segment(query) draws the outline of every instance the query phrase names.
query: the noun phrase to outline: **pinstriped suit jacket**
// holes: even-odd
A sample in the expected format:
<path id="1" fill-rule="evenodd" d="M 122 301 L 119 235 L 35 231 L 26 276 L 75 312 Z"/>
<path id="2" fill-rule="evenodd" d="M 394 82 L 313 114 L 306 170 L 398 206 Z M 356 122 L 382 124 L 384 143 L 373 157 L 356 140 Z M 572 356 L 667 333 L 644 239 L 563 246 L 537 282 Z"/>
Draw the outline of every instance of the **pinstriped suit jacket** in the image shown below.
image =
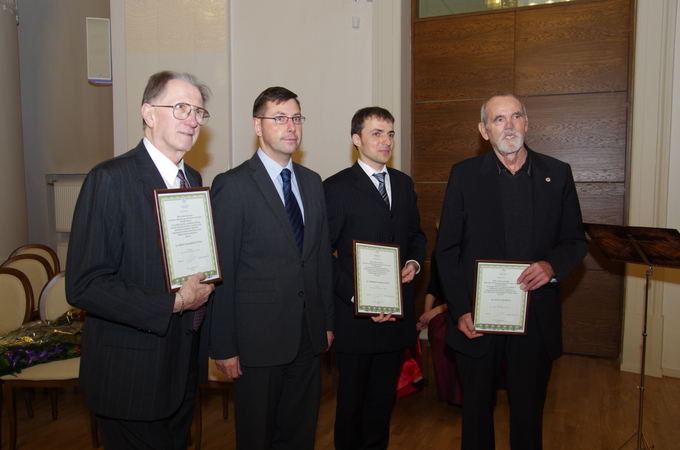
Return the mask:
<path id="1" fill-rule="evenodd" d="M 74 214 L 66 272 L 67 298 L 72 305 L 87 311 L 82 340 L 82 352 L 80 373 L 81 385 L 89 408 L 99 415 L 130 420 L 157 420 L 171 415 L 180 405 L 184 394 L 191 355 L 193 312 L 182 316 L 172 313 L 174 296 L 166 291 L 154 207 L 153 190 L 167 187 L 141 141 L 136 148 L 120 156 L 97 165 L 88 175 L 81 190 Z M 192 186 L 200 186 L 202 182 L 199 173 L 185 165 L 187 178 Z"/>

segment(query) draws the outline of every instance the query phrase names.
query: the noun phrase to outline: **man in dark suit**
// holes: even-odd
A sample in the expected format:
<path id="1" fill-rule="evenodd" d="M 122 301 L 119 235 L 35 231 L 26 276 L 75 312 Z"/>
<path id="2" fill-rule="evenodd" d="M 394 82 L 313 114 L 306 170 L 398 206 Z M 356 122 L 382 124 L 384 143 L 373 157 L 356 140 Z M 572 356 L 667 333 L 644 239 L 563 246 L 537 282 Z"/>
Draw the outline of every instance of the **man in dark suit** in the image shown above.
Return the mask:
<path id="1" fill-rule="evenodd" d="M 425 237 L 421 230 L 413 182 L 406 174 L 386 166 L 394 147 L 394 118 L 390 112 L 380 107 L 367 107 L 356 112 L 351 123 L 351 139 L 359 154 L 357 163 L 324 181 L 332 249 L 337 252 L 334 262 L 334 286 L 336 310 L 336 340 L 334 346 L 339 373 L 334 441 L 337 449 L 384 449 L 388 446 L 390 417 L 396 396 L 396 390 L 404 349 L 416 343 L 416 322 L 411 282 L 420 269 L 425 253 Z M 398 319 L 388 314 L 367 317 L 354 315 L 354 283 L 353 240 L 399 245 L 404 316 Z"/>
<path id="2" fill-rule="evenodd" d="M 141 109 L 145 138 L 131 151 L 96 166 L 88 175 L 81 189 L 73 219 L 66 272 L 67 298 L 72 305 L 87 311 L 83 332 L 80 380 L 88 406 L 97 416 L 106 449 L 186 449 L 196 387 L 198 338 L 194 325 L 194 312 L 206 302 L 213 289 L 212 285 L 199 283 L 205 275 L 196 273 L 175 293 L 167 293 L 154 207 L 154 189 L 179 188 L 183 176 L 191 186 L 201 186 L 201 175 L 183 162 L 183 157 L 193 146 L 209 115 L 203 107 L 209 91 L 191 75 L 165 71 L 151 76 L 144 92 Z"/>
<path id="3" fill-rule="evenodd" d="M 333 318 L 331 260 L 325 204 L 321 180 L 318 174 L 290 160 L 300 143 L 304 119 L 296 94 L 280 86 L 265 89 L 254 101 L 253 124 L 260 146 L 253 157 L 241 165 L 215 178 L 212 187 L 215 226 L 224 281 L 218 286 L 209 316 L 210 326 L 209 353 L 223 372 L 234 379 L 237 445 L 239 449 L 254 450 L 270 448 L 300 450 L 313 448 L 320 397 L 320 369 L 319 354 L 331 345 L 333 338 Z"/>
<path id="4" fill-rule="evenodd" d="M 512 450 L 542 449 L 542 416 L 552 361 L 561 355 L 561 319 L 559 285 L 582 260 L 587 250 L 577 194 L 569 165 L 531 150 L 523 142 L 529 124 L 525 108 L 515 95 L 492 96 L 482 107 L 479 130 L 484 139 L 491 142 L 493 151 L 464 161 L 453 166 L 445 195 L 436 249 L 440 277 L 453 325 L 448 327 L 447 342 L 455 351 L 463 388 L 463 425 L 462 448 L 466 450 L 494 449 L 493 411 L 496 380 L 504 366 L 510 409 L 510 437 Z M 522 272 L 516 282 L 531 295 L 526 335 L 484 334 L 474 329 L 471 313 L 471 303 L 474 291 L 475 263 L 476 259 L 531 261 L 530 266 Z"/>

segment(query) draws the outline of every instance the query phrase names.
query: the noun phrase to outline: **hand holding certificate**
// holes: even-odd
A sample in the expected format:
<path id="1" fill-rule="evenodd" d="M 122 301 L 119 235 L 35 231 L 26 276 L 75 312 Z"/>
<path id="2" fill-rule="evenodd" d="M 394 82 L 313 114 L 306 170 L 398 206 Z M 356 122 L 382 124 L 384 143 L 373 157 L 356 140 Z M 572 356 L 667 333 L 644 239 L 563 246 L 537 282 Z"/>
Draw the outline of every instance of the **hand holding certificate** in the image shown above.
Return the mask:
<path id="1" fill-rule="evenodd" d="M 477 265 L 473 314 L 474 327 L 476 331 L 487 333 L 516 334 L 526 334 L 526 321 L 529 304 L 529 293 L 521 288 L 517 281 L 520 275 L 531 264 L 527 262 L 495 261 L 486 261 L 478 260 Z"/>
<path id="2" fill-rule="evenodd" d="M 363 242 L 354 240 L 355 282 L 355 315 L 369 315 L 390 314 L 394 317 L 403 317 L 399 246 Z"/>
<path id="3" fill-rule="evenodd" d="M 209 188 L 191 188 L 185 189 L 154 190 L 159 228 L 160 241 L 166 278 L 166 285 L 169 291 L 176 292 L 190 276 L 199 272 L 204 273 L 206 277 L 202 282 L 215 282 L 221 280 L 221 275 L 219 267 L 209 192 Z"/>

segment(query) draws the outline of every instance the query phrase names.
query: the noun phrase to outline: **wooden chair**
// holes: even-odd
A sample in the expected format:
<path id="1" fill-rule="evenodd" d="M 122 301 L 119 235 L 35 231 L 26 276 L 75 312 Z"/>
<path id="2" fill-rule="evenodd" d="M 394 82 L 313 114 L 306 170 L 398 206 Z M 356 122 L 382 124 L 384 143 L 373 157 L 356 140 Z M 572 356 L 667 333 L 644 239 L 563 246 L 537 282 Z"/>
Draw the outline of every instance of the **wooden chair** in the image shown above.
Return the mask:
<path id="1" fill-rule="evenodd" d="M 50 279 L 44 287 L 40 295 L 38 308 L 41 320 L 45 320 L 54 321 L 60 317 L 72 307 L 67 301 L 65 289 L 65 272 L 59 272 Z"/>
<path id="2" fill-rule="evenodd" d="M 30 282 L 23 272 L 9 267 L 0 267 L 0 335 L 3 335 L 18 328 L 29 319 L 33 302 L 33 296 Z"/>
<path id="3" fill-rule="evenodd" d="M 233 380 L 220 371 L 213 360 L 209 358 L 208 378 L 208 382 L 200 385 L 197 390 L 194 412 L 193 432 L 194 450 L 201 450 L 202 430 L 202 413 L 203 391 L 208 390 L 219 390 L 222 394 L 222 411 L 223 419 L 228 420 L 228 412 L 229 392 L 231 388 Z"/>
<path id="4" fill-rule="evenodd" d="M 24 273 L 28 279 L 32 289 L 33 299 L 37 301 L 43 288 L 52 277 L 53 273 L 50 263 L 42 256 L 30 254 L 21 254 L 8 258 L 2 265 L 2 267 L 9 267 L 20 271 Z M 37 302 L 31 304 L 32 318 L 38 318 L 38 307 Z"/>
<path id="5" fill-rule="evenodd" d="M 59 258 L 56 252 L 51 247 L 41 244 L 26 244 L 19 247 L 10 254 L 10 258 L 22 254 L 33 254 L 44 257 L 50 264 L 52 269 L 52 273 L 58 273 L 61 271 Z"/>

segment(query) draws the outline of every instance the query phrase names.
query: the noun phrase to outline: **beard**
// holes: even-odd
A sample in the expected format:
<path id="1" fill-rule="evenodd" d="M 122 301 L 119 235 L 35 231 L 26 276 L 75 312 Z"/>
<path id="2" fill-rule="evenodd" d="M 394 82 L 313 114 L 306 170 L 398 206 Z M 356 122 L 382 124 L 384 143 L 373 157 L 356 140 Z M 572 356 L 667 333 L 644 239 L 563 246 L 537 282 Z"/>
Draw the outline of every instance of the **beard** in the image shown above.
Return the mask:
<path id="1" fill-rule="evenodd" d="M 523 147 L 524 143 L 524 134 L 517 130 L 505 130 L 500 138 L 496 142 L 496 149 L 500 152 L 504 154 L 512 154 L 517 152 Z M 505 139 L 510 136 L 514 136 L 511 140 Z"/>

